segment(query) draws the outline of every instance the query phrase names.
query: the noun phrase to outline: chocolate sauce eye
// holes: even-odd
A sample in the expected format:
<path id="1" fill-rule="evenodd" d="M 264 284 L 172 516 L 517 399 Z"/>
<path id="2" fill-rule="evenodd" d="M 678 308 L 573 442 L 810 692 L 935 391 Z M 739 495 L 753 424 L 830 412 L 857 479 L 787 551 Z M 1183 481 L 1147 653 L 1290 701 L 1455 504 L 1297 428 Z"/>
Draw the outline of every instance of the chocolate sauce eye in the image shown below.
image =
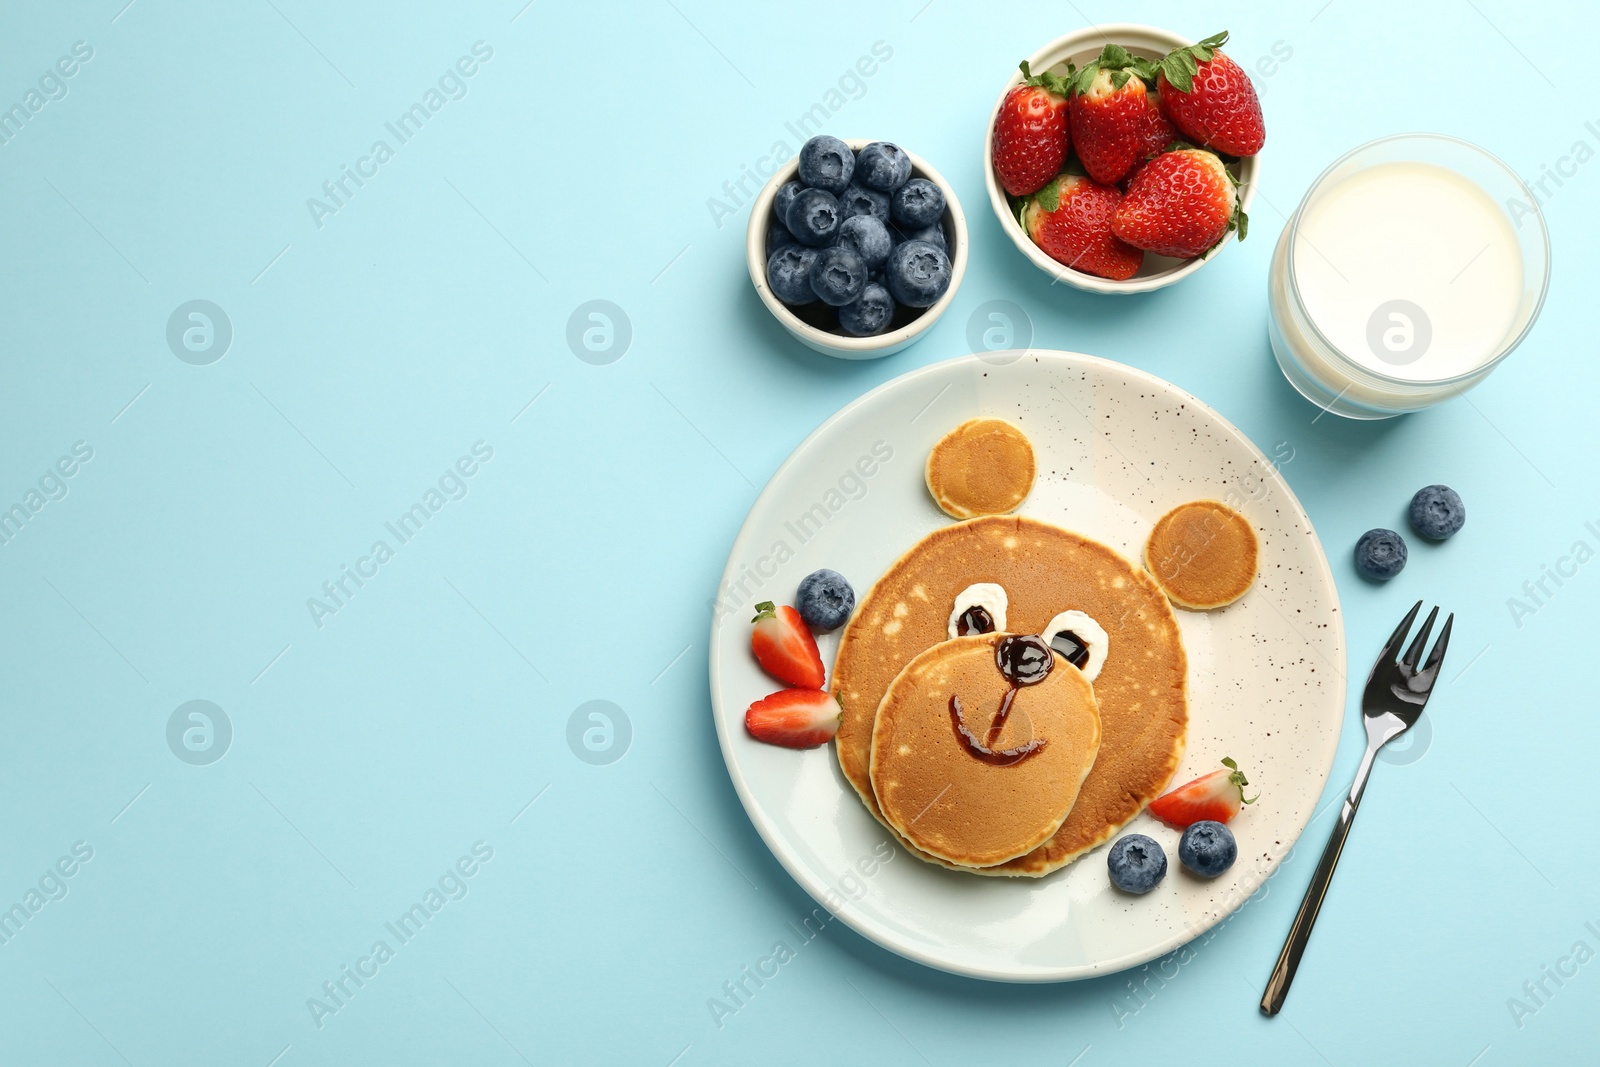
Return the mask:
<path id="1" fill-rule="evenodd" d="M 1088 646 L 1077 634 L 1070 630 L 1062 630 L 1050 636 L 1048 645 L 1071 664 L 1081 670 L 1088 662 L 1090 654 Z"/>
<path id="2" fill-rule="evenodd" d="M 963 612 L 957 622 L 958 636 L 966 636 L 976 634 L 985 634 L 994 632 L 995 626 L 993 619 L 989 612 L 980 605 L 973 605 Z"/>
<path id="3" fill-rule="evenodd" d="M 1015 687 L 1034 685 L 1044 680 L 1054 667 L 1054 657 L 1050 647 L 1041 637 L 1034 635 L 1008 635 L 997 643 L 995 655 L 997 667 L 1005 678 Z"/>

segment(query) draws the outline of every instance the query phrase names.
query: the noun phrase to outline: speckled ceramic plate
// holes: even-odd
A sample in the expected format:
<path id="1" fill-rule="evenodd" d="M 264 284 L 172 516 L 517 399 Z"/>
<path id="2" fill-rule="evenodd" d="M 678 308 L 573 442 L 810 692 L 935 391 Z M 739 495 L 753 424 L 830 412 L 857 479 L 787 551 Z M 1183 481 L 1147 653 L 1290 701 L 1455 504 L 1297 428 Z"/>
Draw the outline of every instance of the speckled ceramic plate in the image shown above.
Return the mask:
<path id="1" fill-rule="evenodd" d="M 1242 904 L 1276 868 L 1312 815 L 1334 758 L 1344 712 L 1345 644 L 1335 585 L 1313 528 L 1277 468 L 1294 458 L 1288 444 L 1259 449 L 1210 408 L 1171 384 L 1124 365 L 1083 355 L 1033 351 L 966 357 L 917 370 L 873 390 L 832 417 L 795 450 L 756 500 L 733 547 L 717 598 L 711 634 L 710 681 L 716 727 L 731 778 L 754 825 L 785 868 L 824 906 L 868 938 L 904 956 L 944 970 L 996 981 L 1076 980 L 1139 965 L 1199 936 Z M 1169 853 L 1169 875 L 1150 895 L 1132 898 L 1109 887 L 1102 847 L 1043 880 L 986 878 L 948 871 L 919 861 L 894 844 L 844 780 L 831 746 L 796 752 L 757 743 L 742 729 L 745 708 L 774 689 L 747 651 L 751 605 L 762 600 L 791 601 L 799 579 L 820 566 L 839 570 L 862 592 L 915 541 L 949 521 L 933 504 L 922 481 L 926 454 L 947 429 L 977 414 L 1005 417 L 1029 434 L 1038 456 L 1039 480 L 1021 512 L 1098 538 L 1136 561 L 1154 521 L 1177 502 L 1220 498 L 1244 512 L 1262 541 L 1259 578 L 1242 600 L 1213 614 L 1177 611 L 1189 659 L 1190 726 L 1178 783 L 1215 768 L 1224 755 L 1238 760 L 1262 798 L 1234 820 L 1240 861 L 1216 881 L 1193 879 L 1177 863 L 1178 833 L 1142 814 L 1126 830 L 1154 836 Z M 824 660 L 831 664 L 836 640 L 822 640 Z"/>

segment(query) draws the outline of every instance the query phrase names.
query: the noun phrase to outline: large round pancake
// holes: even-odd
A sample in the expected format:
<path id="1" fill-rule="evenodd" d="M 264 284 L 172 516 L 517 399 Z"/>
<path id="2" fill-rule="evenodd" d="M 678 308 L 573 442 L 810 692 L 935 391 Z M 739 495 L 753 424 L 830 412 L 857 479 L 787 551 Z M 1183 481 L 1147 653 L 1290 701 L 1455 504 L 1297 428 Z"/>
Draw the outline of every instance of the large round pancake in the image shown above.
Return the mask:
<path id="1" fill-rule="evenodd" d="M 1168 600 L 1151 578 L 1108 546 L 1035 519 L 994 515 L 940 528 L 921 540 L 892 565 L 864 597 L 842 637 L 831 680 L 844 710 L 836 742 L 841 768 L 873 815 L 883 820 L 870 784 L 871 735 L 879 704 L 896 675 L 921 651 L 947 639 L 948 616 L 956 594 L 974 582 L 994 582 L 1005 587 L 1009 599 L 1007 631 L 1026 633 L 1044 625 L 1060 611 L 1076 608 L 1094 617 L 1109 634 L 1108 658 L 1094 686 L 1101 717 L 1101 747 L 1070 814 L 1052 839 L 1023 857 L 981 870 L 980 874 L 1042 876 L 1109 838 L 1166 788 L 1182 754 L 1187 726 L 1186 659 L 1176 621 Z"/>
<path id="2" fill-rule="evenodd" d="M 884 818 L 905 840 L 946 863 L 972 867 L 992 866 L 1024 855 L 1050 839 L 1066 818 L 1100 747 L 1100 722 L 1093 688 L 1082 674 L 1057 653 L 1054 668 L 1038 684 L 1017 688 L 1001 731 L 991 743 L 986 735 L 1011 685 L 996 666 L 995 647 L 1004 635 L 988 634 L 953 639 L 922 651 L 898 674 L 879 705 L 872 737 L 869 778 Z M 1026 756 L 1001 763 L 983 761 L 967 749 L 955 730 L 950 709 L 953 696 L 959 699 L 966 728 L 996 751 L 1013 750 L 1036 741 L 1041 747 Z"/>
<path id="3" fill-rule="evenodd" d="M 1198 500 L 1176 506 L 1157 521 L 1146 543 L 1145 561 L 1151 575 L 1164 588 L 1173 603 L 1192 610 L 1207 610 L 1223 607 L 1243 596 L 1255 579 L 1259 549 L 1256 535 L 1247 518 L 1223 503 L 1213 500 Z"/>

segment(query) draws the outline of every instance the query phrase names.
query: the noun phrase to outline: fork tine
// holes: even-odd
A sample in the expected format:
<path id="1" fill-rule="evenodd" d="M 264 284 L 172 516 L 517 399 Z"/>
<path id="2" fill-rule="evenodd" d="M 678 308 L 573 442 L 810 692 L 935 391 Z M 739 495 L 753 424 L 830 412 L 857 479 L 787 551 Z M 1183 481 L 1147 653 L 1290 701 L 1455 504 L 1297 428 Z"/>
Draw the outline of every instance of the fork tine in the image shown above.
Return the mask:
<path id="1" fill-rule="evenodd" d="M 1423 601 L 1419 600 L 1400 622 L 1386 643 L 1376 660 L 1376 664 L 1381 665 L 1390 664 L 1395 660 L 1402 643 L 1422 605 Z"/>
<path id="2" fill-rule="evenodd" d="M 1435 606 L 1425 620 L 1406 651 L 1402 661 L 1406 667 L 1415 670 L 1425 648 L 1439 609 Z"/>
<path id="3" fill-rule="evenodd" d="M 1446 652 L 1453 622 L 1453 612 L 1447 618 L 1438 640 L 1428 655 L 1422 670 L 1424 674 L 1437 671 L 1441 664 Z"/>

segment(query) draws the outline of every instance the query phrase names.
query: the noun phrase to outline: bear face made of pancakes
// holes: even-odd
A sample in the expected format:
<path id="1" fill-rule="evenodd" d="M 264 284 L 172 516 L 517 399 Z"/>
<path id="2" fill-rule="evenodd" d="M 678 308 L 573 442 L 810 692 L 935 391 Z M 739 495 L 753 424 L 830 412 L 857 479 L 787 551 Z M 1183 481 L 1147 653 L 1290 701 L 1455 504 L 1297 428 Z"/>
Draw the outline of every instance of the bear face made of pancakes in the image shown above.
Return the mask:
<path id="1" fill-rule="evenodd" d="M 1105 544 L 1038 519 L 1004 514 L 975 517 L 936 530 L 911 547 L 865 594 L 841 637 L 830 685 L 843 710 L 835 745 L 841 769 L 869 810 L 915 855 L 930 863 L 984 875 L 1041 877 L 1110 839 L 1166 789 L 1183 755 L 1188 721 L 1187 661 L 1176 617 L 1165 590 L 1146 571 Z M 1006 688 L 991 660 L 987 676 L 973 665 L 990 652 L 957 654 L 983 636 L 985 616 L 997 635 L 1036 635 L 1055 649 L 1053 675 L 1080 673 L 1062 654 L 1085 667 L 1093 689 L 1086 699 L 1076 690 L 1016 694 L 1017 707 L 1034 710 L 989 747 L 1012 748 L 1034 736 L 1055 745 L 1053 791 L 1043 800 L 1024 779 L 1047 766 L 1042 755 L 1009 767 L 988 765 L 965 746 L 945 704 L 959 695 L 968 729 L 982 739 L 996 719 L 996 695 Z M 1086 649 L 1051 639 L 1072 626 L 1084 631 Z M 1008 859 L 1006 852 L 1031 833 L 1045 839 Z M 1045 837 L 1052 805 L 1063 805 L 1064 817 Z M 1098 746 L 1092 744 L 1085 703 L 1097 718 Z M 1005 821 L 996 812 L 1016 812 L 1022 795 L 1021 817 Z M 1077 748 L 1081 760 L 1061 759 L 1067 747 Z M 890 790 L 886 811 L 874 786 Z M 1066 736 L 1051 738 L 1040 721 Z M 954 689 L 976 687 L 971 700 Z M 1082 773 L 1075 793 L 1069 778 Z M 893 748 L 875 751 L 874 739 Z"/>

